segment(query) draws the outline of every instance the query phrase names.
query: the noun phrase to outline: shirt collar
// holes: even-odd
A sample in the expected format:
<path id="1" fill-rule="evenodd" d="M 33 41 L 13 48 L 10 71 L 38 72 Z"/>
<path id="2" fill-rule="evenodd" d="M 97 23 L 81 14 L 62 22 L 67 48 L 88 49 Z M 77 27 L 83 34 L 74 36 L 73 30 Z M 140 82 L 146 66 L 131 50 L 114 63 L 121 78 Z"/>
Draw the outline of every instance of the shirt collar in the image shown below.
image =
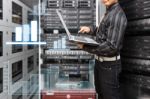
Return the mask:
<path id="1" fill-rule="evenodd" d="M 116 8 L 119 4 L 120 3 L 116 3 L 112 5 L 111 6 L 106 8 L 107 12 L 111 11 L 111 10 Z"/>

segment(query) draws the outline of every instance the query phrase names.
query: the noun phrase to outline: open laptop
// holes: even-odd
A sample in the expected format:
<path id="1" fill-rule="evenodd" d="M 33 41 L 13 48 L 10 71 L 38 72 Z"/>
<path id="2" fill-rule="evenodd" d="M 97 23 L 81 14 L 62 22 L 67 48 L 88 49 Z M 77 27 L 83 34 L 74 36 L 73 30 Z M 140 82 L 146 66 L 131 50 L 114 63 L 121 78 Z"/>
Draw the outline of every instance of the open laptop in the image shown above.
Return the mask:
<path id="1" fill-rule="evenodd" d="M 78 43 L 83 43 L 87 45 L 91 45 L 95 46 L 99 44 L 93 39 L 87 37 L 81 36 L 77 36 L 71 35 L 71 34 L 68 29 L 65 22 L 64 21 L 64 20 L 60 12 L 60 10 L 56 10 L 57 13 L 61 21 L 61 23 L 62 23 L 69 38 L 69 42 L 70 41 Z"/>

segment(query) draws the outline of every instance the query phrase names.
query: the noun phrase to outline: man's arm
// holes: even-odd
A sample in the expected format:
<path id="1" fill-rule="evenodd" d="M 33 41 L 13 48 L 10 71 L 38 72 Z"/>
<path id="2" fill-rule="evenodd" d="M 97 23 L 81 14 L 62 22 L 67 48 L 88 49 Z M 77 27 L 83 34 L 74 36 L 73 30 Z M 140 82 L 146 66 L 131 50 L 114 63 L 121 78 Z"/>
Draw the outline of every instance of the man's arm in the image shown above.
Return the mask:
<path id="1" fill-rule="evenodd" d="M 107 35 L 108 33 L 107 37 L 106 41 L 105 41 L 101 43 L 97 46 L 95 47 L 87 45 L 84 45 L 83 50 L 90 52 L 90 53 L 104 56 L 110 56 L 115 54 L 115 52 L 116 54 L 119 48 L 120 44 L 120 43 L 123 39 L 124 35 L 124 33 L 127 23 L 126 17 L 122 15 L 118 14 L 119 15 L 116 15 L 110 23 L 110 25 L 107 32 L 108 32 Z"/>
<path id="2" fill-rule="evenodd" d="M 93 27 L 89 27 L 90 29 L 90 33 L 89 34 L 93 36 L 96 36 L 97 28 L 99 27 L 94 26 Z"/>
<path id="3" fill-rule="evenodd" d="M 90 27 L 86 26 L 81 27 L 80 31 L 78 32 L 81 33 L 87 33 L 93 36 L 96 36 L 96 33 L 99 27 L 101 22 L 104 17 L 104 16 L 105 15 L 101 16 L 100 21 L 98 27 L 96 26 L 88 26 Z"/>

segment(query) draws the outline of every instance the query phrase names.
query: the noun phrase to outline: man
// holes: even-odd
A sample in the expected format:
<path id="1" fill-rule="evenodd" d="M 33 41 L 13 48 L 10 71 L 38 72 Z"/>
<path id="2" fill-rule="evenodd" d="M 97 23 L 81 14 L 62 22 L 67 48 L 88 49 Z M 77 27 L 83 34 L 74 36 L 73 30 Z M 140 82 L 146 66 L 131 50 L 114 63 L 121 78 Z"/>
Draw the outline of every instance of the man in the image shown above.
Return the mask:
<path id="1" fill-rule="evenodd" d="M 121 71 L 120 49 L 122 48 L 122 44 L 124 36 L 124 32 L 127 25 L 127 20 L 124 12 L 120 6 L 118 2 L 118 0 L 102 0 L 102 2 L 106 7 L 106 12 L 99 26 L 94 30 L 93 30 L 90 28 L 85 26 L 81 27 L 80 31 L 78 32 L 83 33 L 92 33 L 96 36 L 96 40 L 99 44 L 98 46 L 94 46 L 79 44 L 78 45 L 80 48 L 95 55 L 96 62 L 95 65 L 94 73 L 95 83 L 95 88 L 98 95 L 98 99 L 121 99 L 120 96 L 119 76 L 119 75 Z"/>

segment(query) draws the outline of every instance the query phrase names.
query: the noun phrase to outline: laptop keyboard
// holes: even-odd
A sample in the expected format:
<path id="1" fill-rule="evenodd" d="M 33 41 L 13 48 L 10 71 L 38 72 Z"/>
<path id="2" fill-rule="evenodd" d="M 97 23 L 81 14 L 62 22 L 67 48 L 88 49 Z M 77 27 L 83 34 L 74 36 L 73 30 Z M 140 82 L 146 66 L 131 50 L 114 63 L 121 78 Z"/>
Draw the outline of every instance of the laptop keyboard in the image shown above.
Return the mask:
<path id="1" fill-rule="evenodd" d="M 74 39 L 82 41 L 87 41 L 84 37 L 74 36 Z"/>

